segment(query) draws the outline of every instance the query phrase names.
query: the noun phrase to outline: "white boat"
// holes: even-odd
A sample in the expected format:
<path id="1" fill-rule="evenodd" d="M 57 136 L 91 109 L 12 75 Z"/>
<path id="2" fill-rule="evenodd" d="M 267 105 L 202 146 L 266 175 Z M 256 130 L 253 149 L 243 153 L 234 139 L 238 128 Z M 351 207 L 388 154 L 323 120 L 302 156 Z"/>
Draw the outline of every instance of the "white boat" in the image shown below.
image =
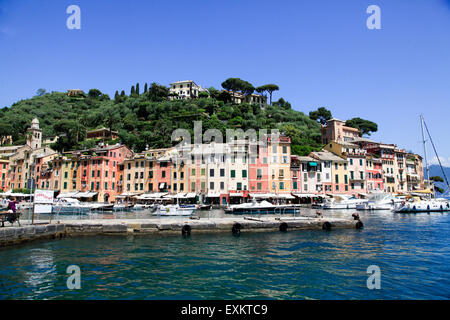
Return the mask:
<path id="1" fill-rule="evenodd" d="M 378 193 L 376 194 L 371 194 L 367 200 L 367 202 L 364 202 L 356 205 L 356 209 L 359 210 L 392 210 L 395 204 L 401 202 L 401 198 L 397 198 L 390 194 L 386 193 Z"/>
<path id="2" fill-rule="evenodd" d="M 183 207 L 177 204 L 172 204 L 170 205 L 159 205 L 155 212 L 152 213 L 152 215 L 163 216 L 189 216 L 193 214 L 196 208 L 192 207 Z"/>
<path id="3" fill-rule="evenodd" d="M 367 199 L 361 199 L 351 195 L 329 195 L 331 196 L 331 198 L 326 200 L 328 201 L 321 207 L 324 209 L 356 209 L 357 204 L 362 204 L 367 202 Z"/>
<path id="4" fill-rule="evenodd" d="M 300 212 L 299 207 L 294 205 L 275 205 L 269 202 L 264 200 L 258 203 L 255 199 L 251 202 L 234 205 L 232 205 L 225 209 L 225 213 L 230 214 L 295 214 Z"/>
<path id="5" fill-rule="evenodd" d="M 71 198 L 60 198 L 55 201 L 52 207 L 52 213 L 57 214 L 86 214 L 90 212 L 90 206 L 86 204 L 81 202 L 77 199 Z"/>
<path id="6" fill-rule="evenodd" d="M 414 197 L 409 200 L 395 206 L 393 211 L 399 213 L 403 213 L 426 212 L 441 212 L 450 211 L 450 200 L 442 198 L 432 199 L 421 199 L 417 197 Z"/>

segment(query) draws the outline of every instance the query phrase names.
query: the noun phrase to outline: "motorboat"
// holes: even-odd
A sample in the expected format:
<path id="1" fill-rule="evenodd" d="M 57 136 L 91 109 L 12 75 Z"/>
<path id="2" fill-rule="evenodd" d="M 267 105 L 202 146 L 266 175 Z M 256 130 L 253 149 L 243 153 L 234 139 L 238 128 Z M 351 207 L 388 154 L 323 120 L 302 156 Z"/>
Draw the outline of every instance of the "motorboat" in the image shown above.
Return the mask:
<path id="1" fill-rule="evenodd" d="M 61 198 L 56 201 L 55 201 L 52 207 L 52 213 L 55 214 L 88 214 L 90 211 L 90 206 L 87 204 L 81 202 L 77 199 L 71 198 Z"/>
<path id="2" fill-rule="evenodd" d="M 169 205 L 159 205 L 157 209 L 152 214 L 152 215 L 163 216 L 189 216 L 193 214 L 195 210 L 195 207 L 185 207 L 181 206 L 178 204 L 171 204 Z"/>
<path id="3" fill-rule="evenodd" d="M 328 199 L 322 207 L 322 209 L 356 209 L 357 204 L 362 204 L 368 201 L 369 200 L 365 199 L 358 198 L 352 195 L 331 195 L 331 198 Z"/>
<path id="4" fill-rule="evenodd" d="M 107 211 L 113 211 L 114 209 L 114 204 L 104 203 L 89 203 L 88 206 L 90 207 L 91 211 L 97 211 L 95 212 L 102 211 L 100 212 Z"/>
<path id="5" fill-rule="evenodd" d="M 117 204 L 114 204 L 113 207 L 113 211 L 124 211 L 133 209 L 135 205 L 131 203 L 121 203 Z"/>
<path id="6" fill-rule="evenodd" d="M 290 205 L 276 205 L 264 200 L 258 203 L 255 199 L 251 202 L 228 206 L 225 210 L 225 213 L 230 214 L 296 214 L 300 212 L 300 208 L 298 206 Z"/>
<path id="7" fill-rule="evenodd" d="M 401 213 L 427 212 L 441 212 L 450 211 L 450 200 L 443 198 L 426 199 L 422 199 L 419 197 L 411 197 L 408 201 L 404 201 L 400 204 L 396 205 L 393 210 L 394 212 Z"/>
<path id="8" fill-rule="evenodd" d="M 379 194 L 374 194 L 370 195 L 366 202 L 363 202 L 356 205 L 356 209 L 359 210 L 392 210 L 395 204 L 401 202 L 401 199 L 395 197 L 391 194 L 385 193 L 377 193 Z"/>

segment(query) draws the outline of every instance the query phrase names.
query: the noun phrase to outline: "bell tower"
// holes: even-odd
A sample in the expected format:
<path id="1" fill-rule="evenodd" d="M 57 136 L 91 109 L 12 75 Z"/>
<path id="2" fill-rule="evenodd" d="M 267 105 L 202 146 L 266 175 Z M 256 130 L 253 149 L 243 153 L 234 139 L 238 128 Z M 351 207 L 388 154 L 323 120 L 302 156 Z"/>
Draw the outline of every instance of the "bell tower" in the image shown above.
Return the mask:
<path id="1" fill-rule="evenodd" d="M 36 118 L 34 118 L 31 123 L 31 127 L 27 129 L 27 145 L 31 147 L 32 149 L 36 149 L 41 148 L 42 140 L 42 131 L 39 127 L 39 120 Z"/>

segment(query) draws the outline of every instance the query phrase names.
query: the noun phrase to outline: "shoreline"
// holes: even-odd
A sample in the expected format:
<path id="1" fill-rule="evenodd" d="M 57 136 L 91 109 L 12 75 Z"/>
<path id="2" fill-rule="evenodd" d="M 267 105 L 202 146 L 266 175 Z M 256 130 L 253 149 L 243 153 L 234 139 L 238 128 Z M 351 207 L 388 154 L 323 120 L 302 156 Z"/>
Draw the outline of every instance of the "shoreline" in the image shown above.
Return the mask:
<path id="1" fill-rule="evenodd" d="M 86 220 L 69 220 L 57 221 L 50 224 L 46 221 L 36 221 L 34 225 L 10 226 L 0 227 L 0 247 L 11 246 L 40 239 L 54 239 L 77 236 L 94 235 L 120 235 L 175 234 L 187 236 L 202 233 L 223 233 L 227 232 L 234 235 L 238 235 L 242 232 L 288 231 L 313 230 L 356 229 L 361 228 L 359 221 L 339 218 L 319 218 L 299 217 L 295 218 L 289 217 L 283 218 L 265 217 L 261 218 L 235 217 L 228 217 L 224 218 L 203 218 L 197 220 L 188 218 L 154 219 L 120 219 L 108 220 L 104 219 Z"/>

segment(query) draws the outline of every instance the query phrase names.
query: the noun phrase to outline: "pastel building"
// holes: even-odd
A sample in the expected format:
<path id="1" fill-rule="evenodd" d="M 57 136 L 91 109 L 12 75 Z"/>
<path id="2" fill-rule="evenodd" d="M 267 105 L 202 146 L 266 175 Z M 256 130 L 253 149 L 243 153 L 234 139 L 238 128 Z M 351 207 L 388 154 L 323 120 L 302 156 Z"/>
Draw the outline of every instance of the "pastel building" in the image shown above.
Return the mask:
<path id="1" fill-rule="evenodd" d="M 334 118 L 327 121 L 325 125 L 323 125 L 321 129 L 322 137 L 322 143 L 327 144 L 333 141 L 342 142 L 351 141 L 358 138 L 360 134 L 359 130 L 351 127 L 345 126 L 345 121 L 339 120 Z"/>
<path id="2" fill-rule="evenodd" d="M 365 193 L 367 192 L 366 175 L 366 157 L 367 151 L 359 147 L 359 145 L 349 142 L 345 141 L 341 142 L 332 141 L 327 144 L 324 148 L 329 151 L 347 160 L 349 178 L 350 192 L 356 194 Z"/>
<path id="3" fill-rule="evenodd" d="M 308 155 L 322 163 L 322 172 L 321 176 L 322 186 L 323 193 L 328 194 L 334 193 L 338 193 L 341 191 L 338 186 L 336 191 L 336 178 L 333 173 L 337 172 L 338 176 L 338 182 L 339 180 L 339 176 L 340 170 L 339 172 L 335 170 L 337 163 L 338 167 L 344 164 L 345 160 L 326 150 L 324 150 L 317 152 L 312 152 Z M 341 182 L 343 178 L 341 175 Z"/>
<path id="4" fill-rule="evenodd" d="M 249 188 L 251 193 L 255 195 L 262 194 L 266 194 L 270 192 L 269 179 L 269 160 L 268 147 L 266 143 L 254 143 L 250 144 L 250 148 L 249 179 Z"/>
<path id="5" fill-rule="evenodd" d="M 383 177 L 382 160 L 370 154 L 367 154 L 366 159 L 366 180 L 368 193 L 369 192 L 377 191 L 380 192 L 384 191 L 383 182 Z"/>
<path id="6" fill-rule="evenodd" d="M 86 150 L 77 150 L 66 153 L 67 159 L 62 161 L 62 184 L 61 193 L 80 191 L 88 191 L 97 193 L 95 199 L 101 202 L 114 202 L 117 195 L 120 194 L 120 188 L 117 183 L 120 170 L 120 164 L 133 156 L 133 152 L 127 147 L 123 145 L 118 144 L 110 146 L 104 146 L 93 148 Z"/>
<path id="7" fill-rule="evenodd" d="M 291 152 L 290 147 L 291 141 L 289 137 L 281 135 L 270 136 L 268 138 L 268 151 L 269 165 L 268 169 L 269 175 L 269 187 L 271 192 L 277 194 L 291 194 L 291 183 L 290 178 L 291 174 L 290 165 L 290 158 Z"/>

